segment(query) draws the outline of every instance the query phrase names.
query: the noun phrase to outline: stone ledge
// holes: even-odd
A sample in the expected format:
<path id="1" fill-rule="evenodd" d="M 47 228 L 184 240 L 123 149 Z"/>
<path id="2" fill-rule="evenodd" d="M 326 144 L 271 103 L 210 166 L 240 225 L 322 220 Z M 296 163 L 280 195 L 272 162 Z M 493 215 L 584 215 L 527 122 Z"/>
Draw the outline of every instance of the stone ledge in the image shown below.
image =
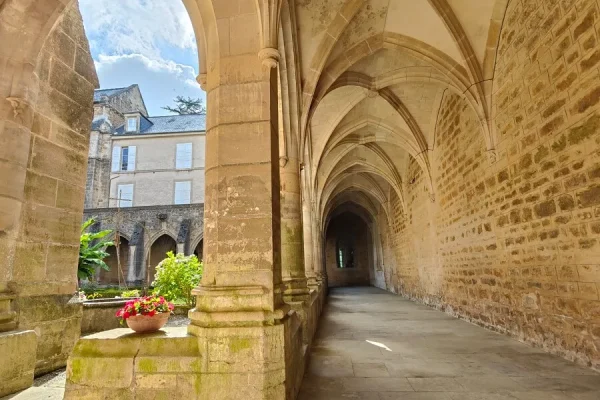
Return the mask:
<path id="1" fill-rule="evenodd" d="M 33 330 L 26 331 L 13 331 L 0 333 L 0 353 L 4 362 L 0 363 L 0 397 L 28 388 L 33 384 L 37 341 L 37 336 Z"/>
<path id="2" fill-rule="evenodd" d="M 137 334 L 128 329 L 115 329 L 91 335 L 80 339 L 76 345 L 67 365 L 67 382 L 65 399 L 141 398 L 151 393 L 155 396 L 167 398 L 189 398 L 200 389 L 200 376 L 205 360 L 200 350 L 198 338 L 188 335 L 185 327 L 163 328 L 158 333 L 146 334 Z"/>

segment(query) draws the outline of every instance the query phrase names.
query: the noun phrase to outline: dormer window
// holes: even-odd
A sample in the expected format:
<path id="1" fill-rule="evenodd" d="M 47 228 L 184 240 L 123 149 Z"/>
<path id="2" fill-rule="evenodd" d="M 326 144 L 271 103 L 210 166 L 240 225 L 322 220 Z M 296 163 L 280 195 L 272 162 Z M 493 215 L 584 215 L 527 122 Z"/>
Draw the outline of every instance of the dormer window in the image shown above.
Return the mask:
<path id="1" fill-rule="evenodd" d="M 127 117 L 126 131 L 129 132 L 136 132 L 137 130 L 137 117 Z"/>

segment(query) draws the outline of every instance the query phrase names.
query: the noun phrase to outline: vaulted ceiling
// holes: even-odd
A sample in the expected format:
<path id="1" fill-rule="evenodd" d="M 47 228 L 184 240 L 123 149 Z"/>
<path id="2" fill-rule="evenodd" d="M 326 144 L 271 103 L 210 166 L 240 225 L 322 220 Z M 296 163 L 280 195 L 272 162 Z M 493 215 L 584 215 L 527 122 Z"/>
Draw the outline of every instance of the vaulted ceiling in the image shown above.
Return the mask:
<path id="1" fill-rule="evenodd" d="M 350 192 L 359 192 L 376 204 L 386 202 L 393 191 L 403 201 L 403 186 L 408 179 L 408 166 L 411 159 L 417 162 L 428 179 L 430 194 L 434 197 L 430 153 L 434 145 L 436 123 L 443 95 L 448 91 L 462 95 L 479 117 L 489 150 L 495 148 L 489 122 L 491 87 L 498 35 L 508 0 L 294 0 L 294 5 L 299 71 L 301 77 L 300 150 L 305 162 L 310 164 L 311 182 L 322 215 Z"/>

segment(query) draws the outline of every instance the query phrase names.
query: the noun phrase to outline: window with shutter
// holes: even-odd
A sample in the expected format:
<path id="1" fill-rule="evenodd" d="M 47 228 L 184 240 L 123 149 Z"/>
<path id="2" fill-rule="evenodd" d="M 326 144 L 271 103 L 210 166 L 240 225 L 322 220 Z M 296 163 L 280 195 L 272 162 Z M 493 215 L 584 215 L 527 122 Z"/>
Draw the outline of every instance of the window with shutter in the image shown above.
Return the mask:
<path id="1" fill-rule="evenodd" d="M 174 204 L 178 205 L 179 204 L 191 204 L 191 181 L 184 181 L 180 182 L 175 182 L 175 195 Z"/>
<path id="2" fill-rule="evenodd" d="M 129 146 L 128 148 L 127 163 L 127 171 L 133 171 L 135 170 L 136 158 L 136 146 Z"/>
<path id="3" fill-rule="evenodd" d="M 128 162 L 129 148 L 127 147 L 123 147 L 121 153 L 121 170 L 123 171 L 127 171 L 128 169 Z"/>
<path id="4" fill-rule="evenodd" d="M 120 184 L 117 188 L 117 201 L 120 208 L 128 207 L 132 207 L 133 203 L 133 194 L 134 184 Z"/>
<path id="5" fill-rule="evenodd" d="M 188 169 L 192 168 L 192 143 L 181 143 L 177 144 L 176 153 L 176 169 Z"/>
<path id="6" fill-rule="evenodd" d="M 121 158 L 121 147 L 119 146 L 115 146 L 113 147 L 112 156 L 112 171 L 115 172 L 120 170 Z"/>

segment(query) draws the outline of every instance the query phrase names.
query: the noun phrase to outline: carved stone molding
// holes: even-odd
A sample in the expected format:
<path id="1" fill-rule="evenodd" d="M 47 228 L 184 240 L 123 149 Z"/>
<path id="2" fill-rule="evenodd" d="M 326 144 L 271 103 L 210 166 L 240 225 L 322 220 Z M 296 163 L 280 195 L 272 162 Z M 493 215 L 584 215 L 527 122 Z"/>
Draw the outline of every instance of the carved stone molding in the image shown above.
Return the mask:
<path id="1" fill-rule="evenodd" d="M 261 60 L 264 65 L 270 68 L 276 68 L 279 62 L 280 58 L 280 53 L 277 49 L 273 48 L 263 48 L 258 54 L 259 59 Z"/>

